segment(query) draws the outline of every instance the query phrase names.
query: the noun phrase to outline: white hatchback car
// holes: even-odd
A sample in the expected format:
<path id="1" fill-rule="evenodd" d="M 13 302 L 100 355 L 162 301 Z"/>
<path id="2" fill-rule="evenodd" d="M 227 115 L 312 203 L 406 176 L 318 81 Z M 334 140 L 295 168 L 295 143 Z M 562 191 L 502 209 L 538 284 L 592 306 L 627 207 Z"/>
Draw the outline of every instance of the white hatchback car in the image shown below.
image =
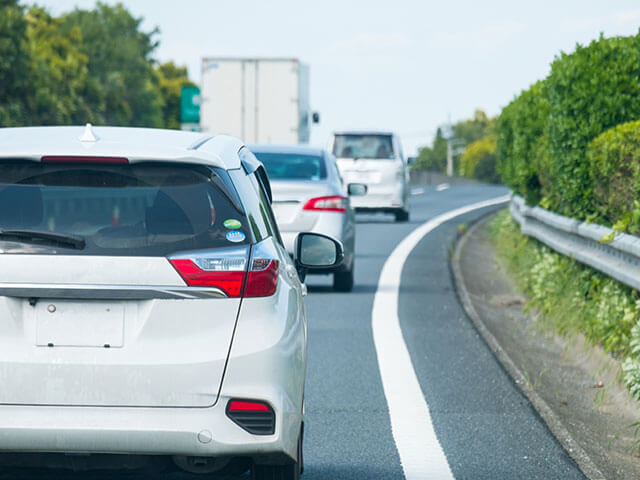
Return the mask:
<path id="1" fill-rule="evenodd" d="M 306 321 L 300 277 L 307 268 L 334 268 L 343 260 L 341 243 L 323 235 L 300 233 L 293 261 L 283 246 L 270 206 L 270 189 L 264 168 L 238 139 L 177 131 L 105 127 L 49 127 L 0 129 L 0 428 L 0 452 L 48 452 L 68 454 L 128 454 L 171 457 L 178 466 L 192 473 L 252 471 L 253 479 L 298 479 L 302 466 L 303 401 L 306 364 Z"/>
<path id="2" fill-rule="evenodd" d="M 346 183 L 356 182 L 366 184 L 368 188 L 366 195 L 352 199 L 352 206 L 359 212 L 381 212 L 394 214 L 396 221 L 404 222 L 409 220 L 409 194 L 408 190 L 409 178 L 408 164 L 404 156 L 398 136 L 392 132 L 372 131 L 342 131 L 334 133 L 329 143 L 329 149 L 337 159 L 338 166 L 343 178 Z"/>

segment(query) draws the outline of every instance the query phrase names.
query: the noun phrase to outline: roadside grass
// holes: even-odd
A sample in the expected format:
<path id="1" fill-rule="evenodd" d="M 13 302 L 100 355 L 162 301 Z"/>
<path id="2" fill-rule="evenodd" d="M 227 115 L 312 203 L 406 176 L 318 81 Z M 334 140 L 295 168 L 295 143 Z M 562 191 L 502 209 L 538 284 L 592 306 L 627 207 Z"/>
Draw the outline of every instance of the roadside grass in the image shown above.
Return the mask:
<path id="1" fill-rule="evenodd" d="M 525 309 L 534 309 L 540 313 L 540 326 L 565 335 L 581 332 L 591 343 L 602 346 L 611 356 L 621 361 L 623 380 L 633 396 L 640 400 L 640 293 L 570 258 L 556 253 L 536 240 L 521 234 L 518 224 L 513 220 L 508 211 L 504 209 L 489 225 L 490 236 L 495 246 L 498 258 L 515 278 L 520 288 L 529 297 Z"/>

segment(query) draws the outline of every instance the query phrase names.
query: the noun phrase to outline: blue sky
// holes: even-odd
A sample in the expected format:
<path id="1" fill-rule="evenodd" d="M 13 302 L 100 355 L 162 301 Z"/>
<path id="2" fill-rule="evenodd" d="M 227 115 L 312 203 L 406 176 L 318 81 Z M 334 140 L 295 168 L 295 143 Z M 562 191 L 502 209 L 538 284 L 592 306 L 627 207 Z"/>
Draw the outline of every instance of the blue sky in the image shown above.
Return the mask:
<path id="1" fill-rule="evenodd" d="M 160 45 L 155 56 L 161 61 L 171 60 L 188 67 L 191 80 L 200 83 L 200 58 L 208 56 L 261 56 L 296 57 L 311 66 L 311 99 L 313 108 L 321 113 L 321 124 L 313 128 L 311 144 L 324 145 L 332 130 L 352 128 L 381 128 L 395 130 L 400 134 L 408 154 L 413 154 L 420 145 L 430 144 L 438 124 L 470 117 L 477 107 L 494 116 L 520 91 L 548 74 L 551 61 L 562 51 L 571 52 L 577 43 L 586 43 L 603 33 L 607 36 L 636 34 L 640 26 L 640 1 L 565 0 L 526 2 L 516 0 L 454 1 L 445 2 L 396 0 L 306 2 L 302 0 L 234 1 L 204 0 L 123 0 L 123 4 L 137 17 L 144 17 L 143 28 L 149 30 L 158 25 Z M 40 0 L 35 2 L 58 14 L 75 7 L 92 8 L 95 0 Z"/>

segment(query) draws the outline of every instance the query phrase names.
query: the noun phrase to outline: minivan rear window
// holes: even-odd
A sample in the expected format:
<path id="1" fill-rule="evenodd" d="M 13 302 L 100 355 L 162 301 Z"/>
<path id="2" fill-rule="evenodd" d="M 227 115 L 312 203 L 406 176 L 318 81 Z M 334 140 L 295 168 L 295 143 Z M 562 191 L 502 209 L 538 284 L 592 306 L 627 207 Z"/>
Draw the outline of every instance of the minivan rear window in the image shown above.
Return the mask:
<path id="1" fill-rule="evenodd" d="M 353 158 L 376 159 L 389 159 L 394 158 L 392 139 L 390 135 L 370 134 L 337 134 L 334 141 L 333 154 L 338 158 Z"/>
<path id="2" fill-rule="evenodd" d="M 0 253 L 52 253 L 68 255 L 164 256 L 180 251 L 224 247 L 251 243 L 248 224 L 238 202 L 214 170 L 200 165 L 149 162 L 125 165 L 44 163 L 24 161 L 0 162 Z M 66 235 L 74 241 L 64 241 Z"/>
<path id="3" fill-rule="evenodd" d="M 315 181 L 327 178 L 327 172 L 325 163 L 323 157 L 318 155 L 314 155 L 287 153 L 259 152 L 254 152 L 255 156 L 263 163 L 268 175 L 271 180 L 304 180 Z"/>

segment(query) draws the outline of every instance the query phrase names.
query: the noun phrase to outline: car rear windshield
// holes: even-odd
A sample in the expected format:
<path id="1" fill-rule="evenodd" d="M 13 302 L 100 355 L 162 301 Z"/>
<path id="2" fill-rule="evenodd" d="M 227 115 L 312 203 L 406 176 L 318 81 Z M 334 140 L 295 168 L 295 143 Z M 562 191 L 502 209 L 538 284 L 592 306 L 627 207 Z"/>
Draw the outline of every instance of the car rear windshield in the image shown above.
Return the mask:
<path id="1" fill-rule="evenodd" d="M 335 136 L 333 151 L 334 156 L 341 158 L 387 159 L 394 158 L 391 135 L 365 134 L 341 134 Z"/>
<path id="2" fill-rule="evenodd" d="M 162 256 L 179 251 L 212 248 L 246 244 L 250 242 L 246 219 L 236 199 L 215 170 L 199 165 L 156 163 L 144 163 L 121 165 L 93 164 L 68 164 L 17 161 L 0 163 L 0 253 L 45 253 L 93 255 Z M 68 237 L 74 241 L 63 241 Z"/>
<path id="3" fill-rule="evenodd" d="M 327 174 L 325 162 L 322 156 L 301 154 L 283 153 L 266 153 L 254 152 L 256 157 L 263 163 L 271 180 L 276 180 L 280 179 L 289 180 L 306 180 L 315 181 L 327 178 Z"/>

